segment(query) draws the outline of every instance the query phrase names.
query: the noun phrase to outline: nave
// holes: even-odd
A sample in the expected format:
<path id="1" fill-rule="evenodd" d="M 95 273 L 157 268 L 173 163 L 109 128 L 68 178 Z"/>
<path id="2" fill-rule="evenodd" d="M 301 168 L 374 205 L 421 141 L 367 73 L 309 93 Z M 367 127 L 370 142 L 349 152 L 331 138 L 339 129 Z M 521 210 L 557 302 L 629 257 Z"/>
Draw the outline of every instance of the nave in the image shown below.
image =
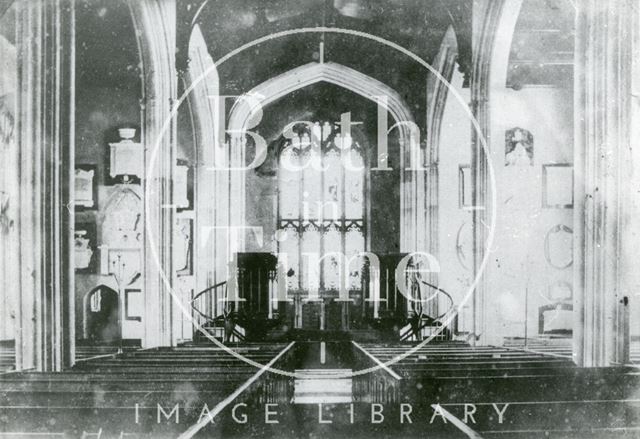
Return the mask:
<path id="1" fill-rule="evenodd" d="M 221 348 L 203 344 L 140 350 L 79 361 L 71 370 L 60 373 L 14 372 L 0 376 L 0 437 L 331 437 L 397 437 L 488 438 L 495 437 L 636 438 L 640 429 L 640 402 L 635 391 L 640 383 L 640 371 L 635 368 L 577 368 L 571 360 L 556 353 L 536 353 L 515 348 L 484 346 L 474 348 L 463 342 L 433 342 L 402 358 L 413 346 L 409 344 L 357 343 L 349 340 L 330 342 L 300 340 L 281 344 L 254 343 L 229 346 L 232 351 L 258 363 L 295 374 L 295 378 L 251 366 Z M 380 365 L 370 374 L 356 371 Z"/>
<path id="2" fill-rule="evenodd" d="M 640 149 L 632 147 L 640 134 L 640 0 L 0 0 L 0 223 L 0 439 L 4 437 L 485 437 L 639 438 L 640 282 L 636 251 L 640 246 Z"/>

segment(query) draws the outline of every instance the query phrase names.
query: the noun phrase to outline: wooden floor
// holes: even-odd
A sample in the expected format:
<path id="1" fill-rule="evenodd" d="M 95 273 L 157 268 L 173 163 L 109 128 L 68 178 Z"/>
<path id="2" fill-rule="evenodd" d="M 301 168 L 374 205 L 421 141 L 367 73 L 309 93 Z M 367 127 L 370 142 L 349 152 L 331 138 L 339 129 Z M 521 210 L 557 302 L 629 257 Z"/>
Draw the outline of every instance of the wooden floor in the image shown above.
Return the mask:
<path id="1" fill-rule="evenodd" d="M 292 348 L 284 344 L 250 344 L 233 347 L 233 351 L 263 366 L 278 356 L 275 366 L 289 372 L 304 367 L 360 370 L 375 367 L 375 372 L 353 376 L 353 409 L 347 404 L 316 405 L 291 403 L 294 394 L 293 377 L 264 372 L 217 347 L 205 346 L 144 350 L 88 360 L 63 373 L 15 373 L 0 375 L 0 437 L 61 437 L 88 437 L 101 431 L 101 437 L 177 437 L 199 422 L 204 410 L 221 409 L 212 423 L 205 421 L 201 428 L 192 431 L 196 437 L 323 437 L 368 438 L 379 437 L 478 438 L 640 438 L 640 372 L 637 368 L 591 369 L 578 368 L 558 351 L 543 353 L 519 350 L 513 347 L 474 347 L 458 342 L 429 344 L 406 356 L 411 345 L 342 342 L 319 347 L 319 342 L 298 343 Z M 236 417 L 248 417 L 245 424 L 236 423 L 231 412 L 235 404 L 240 404 Z M 372 422 L 371 410 L 381 410 L 385 420 L 380 423 Z M 277 424 L 265 423 L 265 410 L 274 410 Z M 401 414 L 411 405 L 410 423 Z"/>

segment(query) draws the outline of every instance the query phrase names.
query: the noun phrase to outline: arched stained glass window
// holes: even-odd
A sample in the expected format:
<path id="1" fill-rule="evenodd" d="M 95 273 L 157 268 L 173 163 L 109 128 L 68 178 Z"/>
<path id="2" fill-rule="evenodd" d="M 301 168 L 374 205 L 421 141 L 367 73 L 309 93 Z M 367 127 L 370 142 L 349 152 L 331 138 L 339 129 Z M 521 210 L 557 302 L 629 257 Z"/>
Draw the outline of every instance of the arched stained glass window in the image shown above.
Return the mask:
<path id="1" fill-rule="evenodd" d="M 348 259 L 365 250 L 366 208 L 365 204 L 366 170 L 362 147 L 348 135 L 342 136 L 327 123 L 321 127 L 317 121 L 311 130 L 304 128 L 296 130 L 292 139 L 284 143 L 280 152 L 278 176 L 279 194 L 278 207 L 279 253 L 286 255 L 286 264 L 289 275 L 287 287 L 291 290 L 305 291 L 316 290 L 339 290 L 342 276 L 348 289 L 361 289 L 362 262 L 354 257 L 346 273 L 345 263 L 339 259 L 343 253 Z"/>

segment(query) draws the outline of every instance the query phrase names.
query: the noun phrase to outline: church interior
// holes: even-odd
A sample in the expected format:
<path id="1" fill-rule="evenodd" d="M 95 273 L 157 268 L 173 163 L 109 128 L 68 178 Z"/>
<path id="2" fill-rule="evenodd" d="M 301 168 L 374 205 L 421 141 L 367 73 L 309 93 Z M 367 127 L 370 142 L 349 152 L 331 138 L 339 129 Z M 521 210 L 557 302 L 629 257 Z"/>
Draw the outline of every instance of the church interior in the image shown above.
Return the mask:
<path id="1" fill-rule="evenodd" d="M 635 0 L 0 0 L 0 437 L 246 437 L 631 438 L 640 436 L 640 271 L 636 268 L 640 236 L 640 151 L 633 140 L 640 131 L 640 3 Z"/>

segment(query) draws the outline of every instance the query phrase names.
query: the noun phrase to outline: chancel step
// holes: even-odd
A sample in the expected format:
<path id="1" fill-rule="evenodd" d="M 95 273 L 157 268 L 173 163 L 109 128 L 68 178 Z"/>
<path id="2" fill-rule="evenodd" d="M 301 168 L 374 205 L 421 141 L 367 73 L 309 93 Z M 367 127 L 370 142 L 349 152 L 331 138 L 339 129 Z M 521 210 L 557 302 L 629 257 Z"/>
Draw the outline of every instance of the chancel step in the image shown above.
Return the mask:
<path id="1" fill-rule="evenodd" d="M 298 369 L 295 371 L 297 376 L 294 385 L 294 404 L 351 403 L 353 399 L 353 387 L 351 375 L 352 369 Z"/>

